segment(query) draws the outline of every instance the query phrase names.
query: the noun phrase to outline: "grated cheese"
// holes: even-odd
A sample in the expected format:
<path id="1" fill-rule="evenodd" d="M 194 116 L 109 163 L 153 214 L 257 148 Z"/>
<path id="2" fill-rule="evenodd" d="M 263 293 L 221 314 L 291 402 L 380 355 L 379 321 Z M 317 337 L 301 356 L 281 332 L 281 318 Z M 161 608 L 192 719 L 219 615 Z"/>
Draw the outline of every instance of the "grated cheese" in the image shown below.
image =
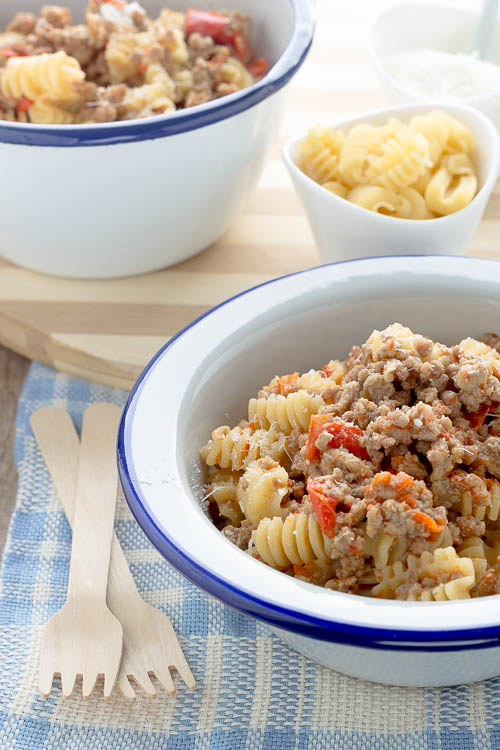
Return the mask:
<path id="1" fill-rule="evenodd" d="M 393 55 L 387 60 L 386 67 L 391 76 L 401 85 L 431 99 L 465 100 L 490 95 L 500 89 L 500 66 L 479 60 L 474 54 L 451 53 L 432 49 L 415 49 Z"/>

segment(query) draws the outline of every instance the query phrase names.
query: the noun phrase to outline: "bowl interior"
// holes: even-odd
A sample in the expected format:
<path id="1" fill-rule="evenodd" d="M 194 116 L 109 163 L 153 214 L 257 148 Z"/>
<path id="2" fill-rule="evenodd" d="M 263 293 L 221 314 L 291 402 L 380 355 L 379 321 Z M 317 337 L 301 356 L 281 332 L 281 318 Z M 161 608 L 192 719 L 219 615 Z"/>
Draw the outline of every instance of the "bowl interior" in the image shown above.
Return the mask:
<path id="1" fill-rule="evenodd" d="M 252 290 L 215 309 L 171 343 L 157 358 L 136 389 L 123 422 L 121 460 L 125 468 L 125 491 L 137 517 L 152 523 L 151 539 L 168 558 L 171 545 L 197 568 L 197 581 L 210 592 L 214 580 L 268 604 L 302 616 L 373 627 L 436 630 L 456 627 L 458 615 L 462 627 L 479 627 L 499 623 L 500 617 L 485 600 L 432 605 L 433 617 L 429 618 L 428 604 L 380 601 L 325 590 L 288 577 L 250 558 L 222 536 L 205 515 L 199 503 L 203 493 L 198 451 L 218 424 L 235 424 L 246 416 L 247 400 L 276 374 L 319 368 L 332 357 L 345 358 L 352 345 L 363 342 L 372 330 L 397 321 L 447 344 L 497 328 L 500 310 L 499 266 L 493 262 L 457 258 L 413 257 L 363 260 L 312 269 Z"/>
<path id="2" fill-rule="evenodd" d="M 258 56 L 265 56 L 271 64 L 275 63 L 283 53 L 290 39 L 293 30 L 294 16 L 291 2 L 287 0 L 235 0 L 223 6 L 240 10 L 251 15 L 253 20 L 253 46 Z M 202 10 L 219 9 L 221 5 L 214 0 L 162 0 L 141 0 L 141 4 L 152 17 L 156 17 L 164 7 L 168 7 L 178 10 L 185 10 L 191 6 Z M 0 9 L 0 27 L 4 26 L 20 9 L 38 14 L 43 4 L 43 0 L 23 0 L 21 4 L 18 0 L 3 0 Z M 87 4 L 81 0 L 61 0 L 61 4 L 71 9 L 74 23 L 83 22 L 84 10 Z"/>

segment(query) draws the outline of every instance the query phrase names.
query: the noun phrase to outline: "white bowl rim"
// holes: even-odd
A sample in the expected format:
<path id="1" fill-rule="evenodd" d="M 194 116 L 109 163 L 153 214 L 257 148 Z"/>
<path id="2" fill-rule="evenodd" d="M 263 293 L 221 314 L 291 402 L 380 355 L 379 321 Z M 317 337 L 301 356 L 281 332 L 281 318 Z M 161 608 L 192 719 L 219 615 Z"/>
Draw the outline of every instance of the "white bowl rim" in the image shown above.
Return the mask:
<path id="1" fill-rule="evenodd" d="M 383 63 L 375 48 L 375 31 L 377 24 L 383 16 L 388 15 L 396 9 L 402 9 L 410 7 L 415 8 L 415 4 L 410 2 L 395 2 L 375 12 L 372 17 L 369 26 L 368 48 L 373 63 L 379 74 L 389 82 L 392 87 L 406 96 L 421 102 L 429 102 L 428 97 L 406 86 L 395 79 Z M 477 19 L 478 14 L 462 8 L 446 4 L 425 2 L 418 5 L 419 10 L 424 12 L 438 7 L 457 14 L 466 15 Z M 500 85 L 488 94 L 457 99 L 450 96 L 449 104 L 460 103 L 476 106 L 495 97 L 500 94 Z M 468 54 L 465 49 L 461 54 Z"/>
<path id="2" fill-rule="evenodd" d="M 181 331 L 162 348 L 144 370 L 131 393 L 123 414 L 118 437 L 118 461 L 121 481 L 127 501 L 136 519 L 152 542 L 168 560 L 199 587 L 243 611 L 280 626 L 327 640 L 370 644 L 369 647 L 422 650 L 458 650 L 465 644 L 472 648 L 488 647 L 500 636 L 500 613 L 494 605 L 500 601 L 500 595 L 461 601 L 424 603 L 377 600 L 327 590 L 289 577 L 260 563 L 236 548 L 217 531 L 194 503 L 185 503 L 186 491 L 176 463 L 169 463 L 169 470 L 174 477 L 167 490 L 188 510 L 189 519 L 182 519 L 184 535 L 174 534 L 162 524 L 148 499 L 149 488 L 137 478 L 142 468 L 135 464 L 131 439 L 136 411 L 153 374 L 161 362 L 168 362 L 180 344 L 192 348 L 192 338 L 201 348 L 191 355 L 201 361 L 206 353 L 210 353 L 210 341 L 204 339 L 206 322 L 216 324 L 223 337 L 236 327 L 234 312 L 241 316 L 244 307 L 246 321 L 251 320 L 258 306 L 267 298 L 267 309 L 274 301 L 293 298 L 293 278 L 301 276 L 301 289 L 325 283 L 325 273 L 334 283 L 360 274 L 374 276 L 396 270 L 410 274 L 431 272 L 448 281 L 453 277 L 492 285 L 499 300 L 498 262 L 457 256 L 413 255 L 369 258 L 333 263 L 281 277 L 241 293 L 209 311 Z M 223 567 L 216 570 L 211 564 L 204 545 L 189 540 L 196 518 L 204 520 L 202 532 L 211 527 L 225 549 Z M 175 429 L 168 437 L 171 455 L 175 461 Z M 169 392 L 168 398 L 178 406 L 183 384 L 178 392 Z M 230 314 L 221 321 L 217 311 L 233 306 Z M 267 288 L 274 286 L 271 302 Z M 253 295 L 253 304 L 248 305 L 248 295 Z"/>
<path id="3" fill-rule="evenodd" d="M 318 191 L 320 195 L 327 195 L 338 205 L 342 204 L 345 209 L 354 212 L 354 215 L 361 213 L 366 220 L 368 214 L 373 221 L 383 225 L 403 222 L 414 229 L 431 226 L 441 225 L 455 221 L 459 214 L 462 218 L 466 212 L 473 211 L 478 200 L 483 197 L 484 193 L 491 193 L 497 180 L 500 163 L 500 137 L 494 124 L 488 117 L 478 110 L 470 106 L 451 102 L 443 103 L 438 101 L 434 102 L 417 102 L 380 108 L 333 123 L 327 127 L 342 128 L 355 125 L 362 122 L 370 122 L 371 118 L 387 115 L 388 118 L 405 112 L 418 110 L 424 112 L 438 110 L 450 111 L 459 118 L 460 112 L 464 112 L 484 125 L 491 135 L 490 144 L 475 147 L 491 149 L 492 157 L 487 175 L 482 185 L 470 203 L 462 209 L 451 214 L 422 220 L 410 219 L 404 219 L 371 211 L 347 200 L 327 190 L 302 171 L 290 154 L 296 145 L 306 139 L 307 133 L 295 134 L 289 137 L 282 146 L 282 157 L 289 171 L 304 182 L 311 189 Z"/>
<path id="4" fill-rule="evenodd" d="M 76 147 L 101 146 L 162 138 L 204 127 L 240 113 L 254 106 L 279 90 L 293 77 L 304 61 L 309 51 L 314 35 L 314 20 L 310 0 L 288 0 L 292 10 L 294 19 L 291 37 L 283 53 L 262 79 L 245 89 L 196 106 L 153 117 L 107 123 L 91 123 L 75 125 L 44 125 L 33 123 L 20 123 L 0 120 L 0 144 L 64 147 Z"/>

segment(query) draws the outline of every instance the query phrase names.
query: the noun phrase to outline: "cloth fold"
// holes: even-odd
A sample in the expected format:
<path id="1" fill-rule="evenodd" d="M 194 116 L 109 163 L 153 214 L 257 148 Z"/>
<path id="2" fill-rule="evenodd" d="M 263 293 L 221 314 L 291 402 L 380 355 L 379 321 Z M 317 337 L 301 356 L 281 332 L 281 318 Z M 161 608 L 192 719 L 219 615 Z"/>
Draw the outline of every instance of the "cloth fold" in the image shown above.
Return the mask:
<path id="1" fill-rule="evenodd" d="M 90 403 L 104 400 L 124 405 L 126 392 L 63 375 L 40 364 L 33 364 L 25 381 L 17 416 L 15 456 L 19 475 L 19 488 L 0 572 L 0 750 L 41 750 L 56 748 L 76 750 L 406 750 L 498 750 L 500 746 L 500 679 L 459 687 L 435 689 L 408 689 L 367 683 L 321 668 L 286 646 L 262 624 L 223 605 L 192 586 L 157 553 L 133 519 L 122 497 L 118 501 L 115 528 L 140 592 L 147 601 L 170 617 L 199 687 L 191 693 L 174 671 L 177 695 L 169 696 L 159 688 L 159 697 L 150 700 L 137 688 L 137 701 L 129 702 L 115 690 L 110 701 L 103 700 L 101 684 L 85 702 L 78 687 L 70 700 L 63 700 L 58 679 L 47 701 L 37 695 L 39 645 L 44 622 L 64 604 L 71 547 L 71 532 L 28 423 L 31 413 L 42 406 L 57 405 L 68 410 L 80 431 L 83 412 Z"/>

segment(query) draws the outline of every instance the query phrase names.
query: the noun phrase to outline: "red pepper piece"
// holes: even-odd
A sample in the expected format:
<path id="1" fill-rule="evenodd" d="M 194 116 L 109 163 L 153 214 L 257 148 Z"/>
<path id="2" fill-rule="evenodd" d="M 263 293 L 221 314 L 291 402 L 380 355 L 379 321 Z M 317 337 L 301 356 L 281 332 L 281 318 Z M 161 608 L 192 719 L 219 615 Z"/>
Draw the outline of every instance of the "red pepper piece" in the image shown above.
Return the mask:
<path id="1" fill-rule="evenodd" d="M 465 416 L 469 422 L 472 429 L 477 431 L 484 423 L 487 415 L 490 412 L 494 413 L 498 407 L 497 403 L 493 402 L 493 403 L 487 405 L 483 405 L 477 412 L 473 413 L 465 412 Z"/>
<path id="2" fill-rule="evenodd" d="M 213 12 L 200 11 L 191 8 L 187 10 L 185 20 L 186 34 L 199 33 L 203 36 L 208 36 L 213 37 L 214 41 L 222 44 L 227 42 L 221 40 L 225 29 L 232 20 L 228 17 L 220 15 Z"/>
<path id="3" fill-rule="evenodd" d="M 253 61 L 247 66 L 250 72 L 254 77 L 258 78 L 263 76 L 267 73 L 269 66 L 268 62 L 266 58 L 258 58 Z"/>
<path id="4" fill-rule="evenodd" d="M 308 479 L 306 489 L 311 500 L 314 511 L 321 529 L 326 536 L 331 537 L 334 535 L 334 531 L 336 520 L 336 512 L 337 500 L 325 494 L 324 489 L 324 484 L 318 479 Z"/>
<path id="5" fill-rule="evenodd" d="M 231 18 L 212 12 L 201 11 L 190 8 L 186 13 L 185 23 L 187 35 L 197 32 L 204 36 L 209 36 L 218 44 L 232 46 L 236 55 L 240 59 L 244 59 L 248 53 L 248 44 L 236 30 L 230 27 L 231 22 Z"/>
<path id="6" fill-rule="evenodd" d="M 360 439 L 363 435 L 362 431 L 359 427 L 343 422 L 331 422 L 333 414 L 323 414 L 319 415 L 313 415 L 311 419 L 306 447 L 306 459 L 310 461 L 314 460 L 319 452 L 315 445 L 317 439 L 320 434 L 325 431 L 332 435 L 328 448 L 344 448 L 354 455 L 365 460 L 369 460 L 369 456 L 366 450 L 361 444 Z"/>
<path id="7" fill-rule="evenodd" d="M 22 96 L 19 100 L 16 106 L 16 109 L 20 112 L 27 112 L 34 102 L 30 99 L 28 97 Z"/>

